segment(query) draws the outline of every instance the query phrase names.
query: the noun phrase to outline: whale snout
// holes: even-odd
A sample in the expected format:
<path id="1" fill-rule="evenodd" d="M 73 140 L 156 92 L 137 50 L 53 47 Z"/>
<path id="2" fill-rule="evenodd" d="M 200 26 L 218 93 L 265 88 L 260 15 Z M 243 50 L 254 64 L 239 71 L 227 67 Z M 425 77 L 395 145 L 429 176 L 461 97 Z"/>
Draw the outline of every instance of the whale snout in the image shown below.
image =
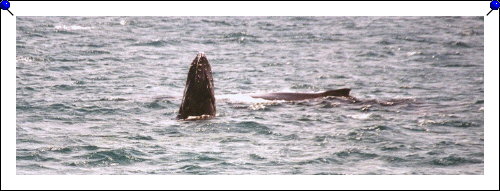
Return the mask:
<path id="1" fill-rule="evenodd" d="M 197 57 L 206 57 L 204 52 L 198 52 Z"/>
<path id="2" fill-rule="evenodd" d="M 208 60 L 204 52 L 199 52 L 194 60 L 193 59 L 192 65 L 196 65 L 197 67 L 204 66 L 208 65 Z"/>

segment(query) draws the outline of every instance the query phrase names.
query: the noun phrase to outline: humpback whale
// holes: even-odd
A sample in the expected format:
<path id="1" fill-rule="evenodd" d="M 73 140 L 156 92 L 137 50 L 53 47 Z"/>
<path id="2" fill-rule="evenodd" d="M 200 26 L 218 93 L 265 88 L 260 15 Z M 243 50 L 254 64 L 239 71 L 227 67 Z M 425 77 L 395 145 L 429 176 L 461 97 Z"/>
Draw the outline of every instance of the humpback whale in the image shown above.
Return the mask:
<path id="1" fill-rule="evenodd" d="M 204 53 L 198 53 L 196 57 L 192 62 L 189 70 L 185 88 L 183 97 L 179 112 L 177 119 L 187 119 L 191 116 L 200 116 L 204 119 L 214 117 L 216 113 L 216 108 L 214 92 L 214 85 L 212 75 L 211 67 Z"/>
<path id="2" fill-rule="evenodd" d="M 195 59 L 193 60 L 189 69 L 182 102 L 176 119 L 209 119 L 215 117 L 216 113 L 216 102 L 214 94 L 214 85 L 212 75 L 211 67 L 204 53 L 198 53 Z M 293 101 L 318 98 L 330 96 L 340 96 L 349 97 L 350 89 L 346 88 L 342 89 L 330 90 L 319 93 L 291 93 L 283 92 L 255 95 L 251 95 L 251 97 L 269 100 L 278 100 Z"/>
<path id="3" fill-rule="evenodd" d="M 269 100 L 278 100 L 293 101 L 309 99 L 331 96 L 343 96 L 348 97 L 349 95 L 350 89 L 346 88 L 342 89 L 332 90 L 330 90 L 320 93 L 292 93 L 288 92 L 274 93 L 265 94 L 257 95 L 251 95 L 251 97 L 255 98 L 259 98 Z"/>

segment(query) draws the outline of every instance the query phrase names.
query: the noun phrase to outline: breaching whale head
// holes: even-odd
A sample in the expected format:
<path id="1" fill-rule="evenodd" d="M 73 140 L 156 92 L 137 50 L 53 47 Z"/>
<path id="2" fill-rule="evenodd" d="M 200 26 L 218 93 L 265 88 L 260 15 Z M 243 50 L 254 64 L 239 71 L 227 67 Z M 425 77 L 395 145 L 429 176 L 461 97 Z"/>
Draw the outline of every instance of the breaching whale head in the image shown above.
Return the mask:
<path id="1" fill-rule="evenodd" d="M 216 109 L 214 93 L 214 85 L 212 75 L 211 67 L 204 53 L 198 53 L 196 57 L 191 64 L 188 75 L 184 92 L 182 103 L 180 107 L 179 112 L 177 119 L 187 119 L 191 117 L 204 119 L 214 117 L 216 113 Z"/>

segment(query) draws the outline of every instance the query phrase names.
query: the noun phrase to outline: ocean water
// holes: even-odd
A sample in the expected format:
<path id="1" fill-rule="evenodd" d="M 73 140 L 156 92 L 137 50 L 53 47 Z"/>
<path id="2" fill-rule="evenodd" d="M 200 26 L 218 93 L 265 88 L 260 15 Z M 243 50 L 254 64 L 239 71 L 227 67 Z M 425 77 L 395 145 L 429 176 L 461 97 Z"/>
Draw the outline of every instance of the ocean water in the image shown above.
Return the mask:
<path id="1" fill-rule="evenodd" d="M 16 174 L 227 174 L 231 175 L 248 174 L 276 175 L 305 174 L 339 175 L 348 174 L 484 174 L 484 72 L 483 17 L 21 17 L 17 16 L 16 77 Z M 189 66 L 199 51 L 204 51 L 212 66 L 217 104 L 217 117 L 211 120 L 181 121 L 175 119 L 180 105 Z M 360 101 L 332 97 L 292 102 L 253 99 L 249 95 L 256 93 L 277 92 L 318 92 L 339 88 L 351 88 L 351 94 Z"/>

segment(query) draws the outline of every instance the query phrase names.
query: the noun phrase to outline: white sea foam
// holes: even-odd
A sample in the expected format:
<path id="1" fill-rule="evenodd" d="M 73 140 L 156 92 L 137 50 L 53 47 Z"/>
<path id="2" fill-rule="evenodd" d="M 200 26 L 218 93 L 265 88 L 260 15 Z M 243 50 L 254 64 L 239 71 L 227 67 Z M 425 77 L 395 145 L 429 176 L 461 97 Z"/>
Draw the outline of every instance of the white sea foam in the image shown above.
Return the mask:
<path id="1" fill-rule="evenodd" d="M 347 115 L 347 116 L 354 119 L 362 119 L 362 120 L 370 118 L 371 114 L 372 115 L 371 113 L 366 113 L 368 114 L 363 114 Z"/>
<path id="2" fill-rule="evenodd" d="M 56 30 L 65 31 L 82 30 L 90 30 L 94 28 L 92 27 L 87 27 L 75 25 L 65 26 L 67 25 L 57 25 L 54 27 Z"/>
<path id="3" fill-rule="evenodd" d="M 16 59 L 16 61 L 29 62 L 33 62 L 33 58 L 24 56 L 17 56 Z"/>
<path id="4" fill-rule="evenodd" d="M 223 100 L 228 102 L 237 103 L 252 103 L 250 104 L 256 103 L 260 103 L 275 102 L 259 98 L 254 98 L 252 97 L 248 94 L 226 94 L 224 95 L 218 95 L 216 96 L 217 100 Z"/>
<path id="5" fill-rule="evenodd" d="M 121 24 L 119 25 L 125 25 L 129 22 L 127 20 L 123 19 L 122 20 L 121 19 L 119 23 Z"/>

